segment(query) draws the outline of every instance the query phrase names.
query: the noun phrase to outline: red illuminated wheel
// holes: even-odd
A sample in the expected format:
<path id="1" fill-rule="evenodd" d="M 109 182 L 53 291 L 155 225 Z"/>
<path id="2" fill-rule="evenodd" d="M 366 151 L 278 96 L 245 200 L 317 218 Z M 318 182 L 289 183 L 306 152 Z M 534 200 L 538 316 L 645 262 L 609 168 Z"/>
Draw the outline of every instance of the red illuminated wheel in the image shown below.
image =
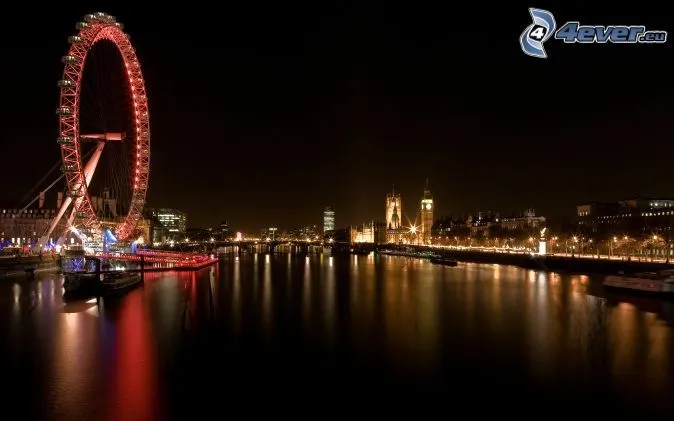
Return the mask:
<path id="1" fill-rule="evenodd" d="M 114 231 L 118 241 L 130 240 L 142 215 L 148 187 L 150 155 L 150 126 L 145 85 L 136 53 L 122 25 L 111 16 L 103 13 L 85 15 L 84 21 L 77 24 L 79 32 L 69 38 L 70 49 L 62 59 L 65 66 L 62 79 L 58 83 L 60 91 L 58 142 L 61 148 L 63 169 L 66 181 L 66 199 L 74 204 L 69 215 L 71 225 L 94 236 L 108 224 Z M 101 58 L 108 60 L 101 66 Z"/>

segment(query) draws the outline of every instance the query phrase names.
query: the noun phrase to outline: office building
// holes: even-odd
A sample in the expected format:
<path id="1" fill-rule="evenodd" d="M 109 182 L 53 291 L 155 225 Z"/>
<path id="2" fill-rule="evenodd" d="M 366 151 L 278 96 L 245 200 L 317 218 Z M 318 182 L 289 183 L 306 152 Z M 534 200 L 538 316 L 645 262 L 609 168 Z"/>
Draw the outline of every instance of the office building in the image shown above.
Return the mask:
<path id="1" fill-rule="evenodd" d="M 324 209 L 323 216 L 323 232 L 332 231 L 335 229 L 335 212 L 333 208 L 331 207 L 327 207 Z"/>

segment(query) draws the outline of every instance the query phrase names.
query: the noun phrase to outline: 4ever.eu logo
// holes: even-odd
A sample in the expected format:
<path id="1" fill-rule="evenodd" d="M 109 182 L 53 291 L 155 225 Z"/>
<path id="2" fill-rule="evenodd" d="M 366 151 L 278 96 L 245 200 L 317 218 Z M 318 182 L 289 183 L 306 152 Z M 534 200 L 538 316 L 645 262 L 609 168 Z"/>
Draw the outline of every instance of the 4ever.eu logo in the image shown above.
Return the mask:
<path id="1" fill-rule="evenodd" d="M 543 45 L 553 34 L 555 39 L 562 40 L 566 43 L 599 43 L 650 44 L 661 44 L 667 41 L 667 31 L 647 30 L 645 26 L 641 25 L 626 26 L 622 25 L 582 25 L 576 21 L 570 21 L 557 30 L 555 19 L 551 12 L 541 9 L 529 8 L 532 22 L 522 33 L 520 37 L 520 45 L 524 53 L 530 56 L 541 58 L 547 58 Z"/>

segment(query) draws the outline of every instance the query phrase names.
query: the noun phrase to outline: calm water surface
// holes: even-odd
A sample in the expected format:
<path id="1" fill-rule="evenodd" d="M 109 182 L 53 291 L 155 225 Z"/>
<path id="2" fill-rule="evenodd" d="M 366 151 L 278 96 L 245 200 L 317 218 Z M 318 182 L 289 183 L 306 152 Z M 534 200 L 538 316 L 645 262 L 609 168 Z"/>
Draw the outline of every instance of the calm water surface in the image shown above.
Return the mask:
<path id="1" fill-rule="evenodd" d="M 461 264 L 455 268 L 434 266 L 425 260 L 386 256 L 258 255 L 228 256 L 219 265 L 199 271 L 147 274 L 145 285 L 117 298 L 63 303 L 61 278 L 42 272 L 36 280 L 0 279 L 0 342 L 4 411 L 12 419 L 87 420 L 134 420 L 191 419 L 263 412 L 317 418 L 341 413 L 356 416 L 367 410 L 380 415 L 410 410 L 418 416 L 475 416 L 486 411 L 507 415 L 633 415 L 672 418 L 674 395 L 674 305 L 666 301 L 605 295 L 599 278 L 534 271 L 499 265 Z"/>

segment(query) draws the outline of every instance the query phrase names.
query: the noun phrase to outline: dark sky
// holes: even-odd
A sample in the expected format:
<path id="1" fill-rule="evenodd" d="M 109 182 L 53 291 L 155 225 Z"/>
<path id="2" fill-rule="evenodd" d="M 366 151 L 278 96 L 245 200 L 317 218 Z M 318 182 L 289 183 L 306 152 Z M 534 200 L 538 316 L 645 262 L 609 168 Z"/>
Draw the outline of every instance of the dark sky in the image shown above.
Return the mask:
<path id="1" fill-rule="evenodd" d="M 631 196 L 674 196 L 674 123 L 672 119 L 674 74 L 672 41 L 664 45 L 566 45 L 552 38 L 545 44 L 549 59 L 528 58 L 520 49 L 518 36 L 530 22 L 528 6 L 546 8 L 555 14 L 558 27 L 571 19 L 586 24 L 645 24 L 648 29 L 668 29 L 666 9 L 619 6 L 606 1 L 604 7 L 565 2 L 564 7 L 544 2 L 489 8 L 484 1 L 452 8 L 442 2 L 347 6 L 324 2 L 312 6 L 282 2 L 233 6 L 223 1 L 217 9 L 194 2 L 180 2 L 180 8 L 112 5 L 78 7 L 59 1 L 63 9 L 26 9 L 3 21 L 4 47 L 2 73 L 4 97 L 1 138 L 4 173 L 0 194 L 5 202 L 19 200 L 61 156 L 56 142 L 58 90 L 55 85 L 63 69 L 59 58 L 67 51 L 67 37 L 84 14 L 100 10 L 115 15 L 131 35 L 143 67 L 150 102 L 152 155 L 148 206 L 174 207 L 187 211 L 190 226 L 216 225 L 223 219 L 243 230 L 272 225 L 287 227 L 320 222 L 323 207 L 334 206 L 338 227 L 384 216 L 384 198 L 393 183 L 402 194 L 405 212 L 413 218 L 426 178 L 430 179 L 438 214 L 457 214 L 492 209 L 510 214 L 531 206 L 544 215 L 573 214 L 576 203 L 595 200 L 616 200 Z"/>

